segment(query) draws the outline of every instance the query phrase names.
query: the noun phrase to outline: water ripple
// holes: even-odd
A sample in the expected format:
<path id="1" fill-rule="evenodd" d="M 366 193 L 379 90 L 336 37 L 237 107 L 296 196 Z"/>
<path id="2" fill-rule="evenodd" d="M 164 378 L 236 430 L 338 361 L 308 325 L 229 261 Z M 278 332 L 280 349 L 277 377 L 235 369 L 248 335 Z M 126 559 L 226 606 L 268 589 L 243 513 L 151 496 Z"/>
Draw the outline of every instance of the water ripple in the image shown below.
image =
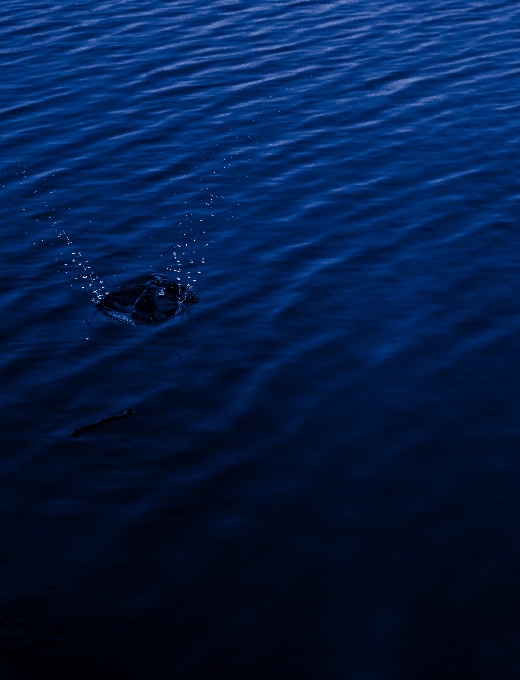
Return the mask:
<path id="1" fill-rule="evenodd" d="M 440 578 L 438 590 L 427 574 L 462 573 L 467 585 L 491 573 L 486 593 L 502 583 L 496 564 L 517 564 L 511 544 L 517 510 L 520 8 L 513 2 L 5 2 L 0 6 L 0 58 L 3 68 L 0 155 L 3 464 L 8 481 L 7 578 L 13 594 L 41 582 L 69 583 L 63 599 L 107 622 L 119 621 L 120 636 L 107 623 L 104 637 L 128 654 L 128 620 L 164 620 L 167 640 L 181 639 L 171 650 L 155 645 L 155 677 L 204 677 L 223 657 L 228 677 L 446 677 L 436 648 L 481 649 L 487 629 L 476 615 L 460 641 L 453 626 L 453 600 L 517 631 L 516 613 L 491 611 L 481 590 L 466 598 L 451 577 Z M 91 301 L 104 285 L 107 291 L 161 273 L 193 286 L 201 300 L 191 314 L 162 328 L 118 328 L 98 316 Z M 136 416 L 80 439 L 67 436 L 75 428 L 132 408 Z M 503 547 L 476 539 L 467 553 L 490 556 L 464 562 L 468 536 L 484 535 L 476 517 L 504 532 Z M 427 586 L 447 610 L 431 616 L 427 636 L 419 611 L 432 610 Z M 150 652 L 134 651 L 135 673 Z M 299 653 L 283 654 L 298 639 Z M 299 621 L 286 612 L 309 611 Z"/>

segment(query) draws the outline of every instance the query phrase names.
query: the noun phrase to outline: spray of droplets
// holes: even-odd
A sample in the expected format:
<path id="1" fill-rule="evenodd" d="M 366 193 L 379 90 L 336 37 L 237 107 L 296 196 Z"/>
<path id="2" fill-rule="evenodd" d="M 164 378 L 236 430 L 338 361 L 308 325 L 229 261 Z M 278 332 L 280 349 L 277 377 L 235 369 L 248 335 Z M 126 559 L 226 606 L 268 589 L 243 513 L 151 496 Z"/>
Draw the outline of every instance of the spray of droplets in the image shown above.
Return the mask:
<path id="1" fill-rule="evenodd" d="M 93 272 L 87 259 L 83 257 L 79 250 L 75 248 L 71 240 L 64 229 L 58 233 L 58 236 L 66 246 L 60 254 L 63 258 L 61 264 L 65 273 L 71 280 L 70 285 L 74 285 L 72 280 L 77 281 L 81 286 L 81 288 L 92 292 L 93 297 L 93 301 L 99 300 L 104 296 L 105 288 L 101 279 Z"/>
<path id="2" fill-rule="evenodd" d="M 181 281 L 181 272 L 184 266 L 186 269 L 186 276 L 188 284 L 197 282 L 197 276 L 202 273 L 197 267 L 205 264 L 205 257 L 197 257 L 197 248 L 199 245 L 198 241 L 201 241 L 206 248 L 211 242 L 209 235 L 210 228 L 201 230 L 200 227 L 203 220 L 193 213 L 185 213 L 182 220 L 177 225 L 185 230 L 181 235 L 180 243 L 175 244 L 172 254 L 174 259 L 173 265 L 166 268 L 166 269 L 178 275 L 176 280 Z M 205 201 L 206 211 L 209 207 L 209 212 L 212 218 L 214 217 L 214 199 L 218 197 L 210 193 L 207 201 Z"/>

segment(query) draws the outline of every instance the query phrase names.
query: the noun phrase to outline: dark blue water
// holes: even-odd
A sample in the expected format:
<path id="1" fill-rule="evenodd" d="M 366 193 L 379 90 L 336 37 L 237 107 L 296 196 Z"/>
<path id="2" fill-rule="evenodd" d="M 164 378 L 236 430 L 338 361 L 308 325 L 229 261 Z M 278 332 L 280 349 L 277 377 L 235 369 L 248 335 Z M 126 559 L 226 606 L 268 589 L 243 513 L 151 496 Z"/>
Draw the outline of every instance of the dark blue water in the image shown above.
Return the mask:
<path id="1" fill-rule="evenodd" d="M 395 680 L 518 680 L 520 667 L 520 9 L 517 2 L 443 0 L 306 2 L 69 0 L 53 2 L 4 0 L 0 7 L 0 192 L 2 539 L 1 671 L 6 678 L 256 679 Z M 200 302 L 166 324 L 112 324 L 95 309 L 94 300 L 119 287 L 147 282 L 155 272 L 193 288 Z M 70 438 L 72 431 L 129 409 L 134 414 Z"/>

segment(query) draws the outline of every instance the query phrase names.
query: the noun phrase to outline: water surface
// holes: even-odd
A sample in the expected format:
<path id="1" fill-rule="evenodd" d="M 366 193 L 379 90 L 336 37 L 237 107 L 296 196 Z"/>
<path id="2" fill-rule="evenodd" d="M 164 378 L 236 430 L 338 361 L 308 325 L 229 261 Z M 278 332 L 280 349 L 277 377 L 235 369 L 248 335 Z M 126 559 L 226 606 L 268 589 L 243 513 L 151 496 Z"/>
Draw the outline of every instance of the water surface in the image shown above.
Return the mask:
<path id="1" fill-rule="evenodd" d="M 179 678 L 312 678 L 362 680 L 512 680 L 520 675 L 520 600 L 518 530 L 520 515 L 520 272 L 519 203 L 520 191 L 520 10 L 515 2 L 251 2 L 5 1 L 0 8 L 1 110 L 1 375 L 3 550 L 2 562 L 3 672 L 14 675 L 29 664 L 33 678 L 52 660 L 56 678 L 79 676 L 73 659 L 89 659 L 88 677 Z M 147 282 L 155 272 L 194 288 L 199 304 L 165 325 L 130 326 L 108 323 L 92 302 L 115 288 Z M 71 439 L 72 430 L 129 409 L 135 414 Z"/>

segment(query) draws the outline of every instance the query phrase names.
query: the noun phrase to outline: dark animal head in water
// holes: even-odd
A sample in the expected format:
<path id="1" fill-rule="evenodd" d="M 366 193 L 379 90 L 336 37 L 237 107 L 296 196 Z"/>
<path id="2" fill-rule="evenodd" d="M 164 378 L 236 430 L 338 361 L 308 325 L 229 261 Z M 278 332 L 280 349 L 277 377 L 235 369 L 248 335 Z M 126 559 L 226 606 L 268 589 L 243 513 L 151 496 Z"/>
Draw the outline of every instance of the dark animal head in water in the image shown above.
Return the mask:
<path id="1" fill-rule="evenodd" d="M 194 304 L 198 301 L 198 297 L 190 288 L 171 281 L 161 275 L 156 274 L 146 283 L 133 286 L 120 288 L 113 292 L 108 294 L 96 303 L 97 309 L 112 320 L 135 324 L 148 324 L 159 323 L 182 313 L 190 305 Z"/>

